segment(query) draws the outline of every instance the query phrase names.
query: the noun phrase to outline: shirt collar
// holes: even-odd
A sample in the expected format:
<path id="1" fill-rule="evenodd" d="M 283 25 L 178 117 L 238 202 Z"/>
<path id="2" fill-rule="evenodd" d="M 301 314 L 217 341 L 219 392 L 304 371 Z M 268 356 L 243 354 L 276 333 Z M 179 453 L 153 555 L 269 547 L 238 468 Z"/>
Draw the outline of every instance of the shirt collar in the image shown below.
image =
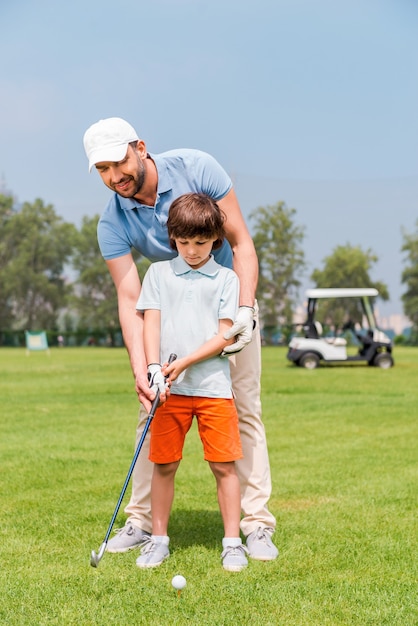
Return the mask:
<path id="1" fill-rule="evenodd" d="M 196 270 L 195 270 L 189 265 L 184 260 L 179 254 L 178 256 L 171 260 L 170 262 L 174 271 L 175 275 L 183 275 L 192 272 L 200 273 L 207 276 L 216 276 L 219 271 L 220 266 L 214 259 L 214 258 L 211 254 L 208 261 L 203 266 Z"/>
<path id="2" fill-rule="evenodd" d="M 157 190 L 158 194 L 164 193 L 172 189 L 172 183 L 170 175 L 168 169 L 166 161 L 158 154 L 149 154 L 149 156 L 154 162 L 157 170 L 158 176 L 158 183 Z"/>

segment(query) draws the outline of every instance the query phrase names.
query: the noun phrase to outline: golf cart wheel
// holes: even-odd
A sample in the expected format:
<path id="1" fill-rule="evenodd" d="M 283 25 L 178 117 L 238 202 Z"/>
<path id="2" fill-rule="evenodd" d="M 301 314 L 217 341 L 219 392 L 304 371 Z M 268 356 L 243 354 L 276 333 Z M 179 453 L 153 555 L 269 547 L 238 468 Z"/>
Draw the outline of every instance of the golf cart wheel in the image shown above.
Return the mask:
<path id="1" fill-rule="evenodd" d="M 301 357 L 298 364 L 302 367 L 303 367 L 307 369 L 314 369 L 318 367 L 319 363 L 319 358 L 317 354 L 310 352 L 308 352 Z"/>
<path id="2" fill-rule="evenodd" d="M 379 367 L 383 369 L 388 369 L 392 367 L 394 363 L 393 359 L 390 353 L 386 352 L 382 352 L 378 354 L 377 354 L 373 361 L 373 365 Z"/>

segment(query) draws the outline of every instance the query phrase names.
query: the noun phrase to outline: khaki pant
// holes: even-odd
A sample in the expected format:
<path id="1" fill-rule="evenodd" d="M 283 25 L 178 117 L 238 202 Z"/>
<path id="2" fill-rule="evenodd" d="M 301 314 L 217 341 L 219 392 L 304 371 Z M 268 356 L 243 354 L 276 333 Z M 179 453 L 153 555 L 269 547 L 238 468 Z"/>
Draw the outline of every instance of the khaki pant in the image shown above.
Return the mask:
<path id="1" fill-rule="evenodd" d="M 243 516 L 241 523 L 241 531 L 246 537 L 260 526 L 275 528 L 276 520 L 268 509 L 268 503 L 271 493 L 271 480 L 268 453 L 264 426 L 261 419 L 260 383 L 261 367 L 261 346 L 258 319 L 251 343 L 240 352 L 230 358 L 231 374 L 236 406 L 239 418 L 240 435 L 244 458 L 236 461 L 236 467 L 241 487 L 241 505 Z M 149 448 L 149 432 L 137 461 L 132 477 L 132 492 L 130 501 L 125 509 L 129 521 L 150 533 L 152 526 L 150 503 L 150 493 L 153 464 L 148 460 Z M 139 441 L 148 415 L 141 406 L 136 434 L 136 446 Z"/>

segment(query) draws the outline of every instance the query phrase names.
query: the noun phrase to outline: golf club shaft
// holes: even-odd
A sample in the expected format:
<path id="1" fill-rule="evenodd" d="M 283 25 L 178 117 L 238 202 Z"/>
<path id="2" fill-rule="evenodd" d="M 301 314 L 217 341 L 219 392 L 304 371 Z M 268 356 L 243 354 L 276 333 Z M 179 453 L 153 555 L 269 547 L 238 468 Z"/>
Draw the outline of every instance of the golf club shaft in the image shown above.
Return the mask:
<path id="1" fill-rule="evenodd" d="M 138 444 L 127 475 L 110 523 L 104 539 L 104 544 L 107 544 L 111 532 L 122 502 L 140 452 L 151 423 L 159 404 L 160 392 L 158 389 L 155 398 L 153 402 L 141 436 Z M 176 354 L 171 354 L 167 363 L 173 362 L 176 358 Z"/>
<path id="2" fill-rule="evenodd" d="M 107 543 L 119 510 L 121 504 L 131 477 L 144 441 L 148 431 L 150 423 L 154 416 L 159 403 L 160 393 L 158 389 L 149 414 L 143 431 L 137 447 L 129 469 L 117 503 L 110 523 L 104 539 L 104 543 Z"/>

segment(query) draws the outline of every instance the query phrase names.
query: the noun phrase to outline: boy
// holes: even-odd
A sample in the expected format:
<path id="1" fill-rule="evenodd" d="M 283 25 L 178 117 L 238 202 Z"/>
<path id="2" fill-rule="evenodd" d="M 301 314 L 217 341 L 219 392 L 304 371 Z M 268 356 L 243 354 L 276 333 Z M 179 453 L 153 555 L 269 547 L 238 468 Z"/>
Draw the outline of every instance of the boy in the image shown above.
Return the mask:
<path id="1" fill-rule="evenodd" d="M 224 526 L 223 551 L 221 556 L 224 569 L 237 572 L 247 566 L 246 549 L 242 544 L 240 536 L 240 487 L 234 461 L 242 457 L 237 414 L 232 396 L 229 361 L 220 357 L 225 346 L 234 340 L 224 340 L 224 334 L 232 325 L 238 308 L 239 282 L 235 272 L 214 262 L 211 251 L 222 245 L 224 237 L 224 217 L 215 201 L 204 194 L 190 193 L 181 196 L 172 203 L 167 223 L 170 245 L 179 252 L 174 260 L 157 262 L 150 267 L 145 277 L 136 309 L 144 314 L 144 344 L 151 387 L 160 390 L 162 402 L 166 399 L 166 385 L 164 376 L 168 376 L 169 398 L 158 410 L 151 426 L 150 459 L 154 464 L 151 492 L 152 534 L 136 563 L 142 568 L 159 566 L 169 555 L 168 521 L 174 496 L 174 478 L 181 459 L 185 436 L 192 424 L 193 416 L 197 417 L 199 432 L 204 448 L 204 455 L 216 479 L 218 499 Z M 171 351 L 177 354 L 177 360 L 162 368 L 161 364 Z"/>

